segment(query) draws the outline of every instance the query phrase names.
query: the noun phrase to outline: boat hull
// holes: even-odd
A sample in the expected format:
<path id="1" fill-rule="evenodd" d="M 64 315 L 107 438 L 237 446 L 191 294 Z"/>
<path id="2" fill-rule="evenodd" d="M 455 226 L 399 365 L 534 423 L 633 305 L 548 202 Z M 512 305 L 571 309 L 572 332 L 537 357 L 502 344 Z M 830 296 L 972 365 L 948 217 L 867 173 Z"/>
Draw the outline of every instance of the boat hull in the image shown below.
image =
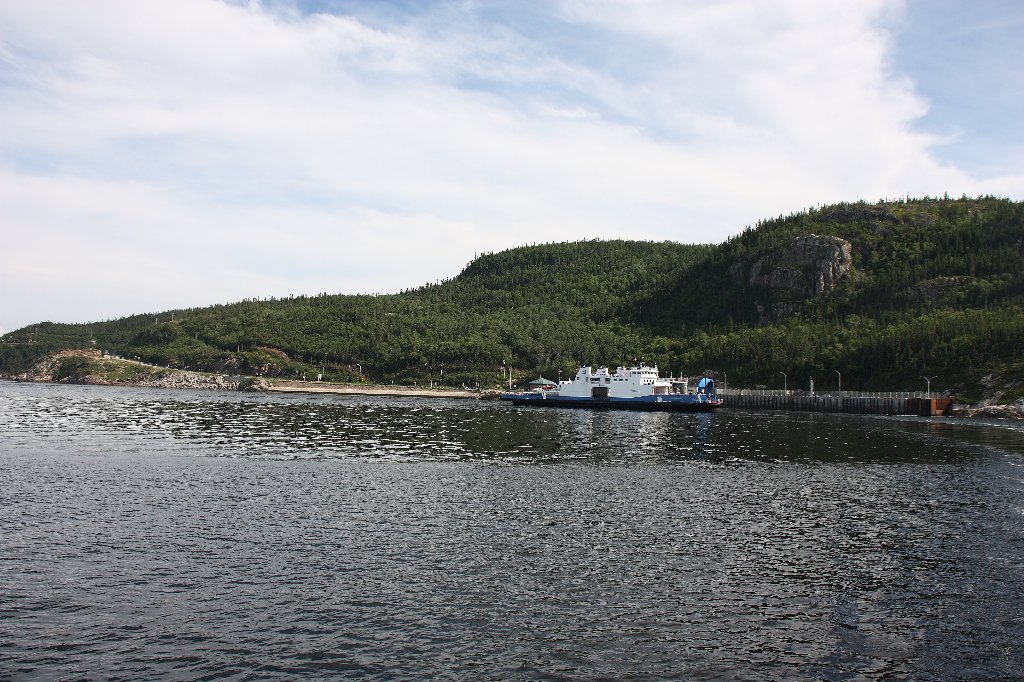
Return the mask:
<path id="1" fill-rule="evenodd" d="M 649 396 L 630 398 L 596 398 L 541 395 L 537 394 L 503 394 L 500 398 L 521 406 L 604 409 L 691 412 L 711 412 L 723 404 L 722 400 L 702 400 L 690 395 L 684 396 Z"/>

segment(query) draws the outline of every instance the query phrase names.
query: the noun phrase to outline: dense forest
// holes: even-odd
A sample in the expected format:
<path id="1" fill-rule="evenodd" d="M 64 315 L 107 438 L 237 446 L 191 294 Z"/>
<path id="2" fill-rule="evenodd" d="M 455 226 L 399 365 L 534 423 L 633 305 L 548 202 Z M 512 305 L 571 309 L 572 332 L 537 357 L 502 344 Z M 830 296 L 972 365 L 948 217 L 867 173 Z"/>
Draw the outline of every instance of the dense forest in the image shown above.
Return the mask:
<path id="1" fill-rule="evenodd" d="M 329 380 L 498 386 L 509 368 L 516 380 L 573 373 L 578 364 L 615 365 L 637 357 L 676 375 L 721 374 L 734 386 L 781 388 L 783 372 L 794 388 L 813 375 L 823 389 L 841 373 L 843 389 L 922 389 L 922 376 L 938 377 L 933 387 L 976 396 L 990 374 L 1012 381 L 1024 375 L 1024 203 L 985 196 L 839 204 L 766 220 L 717 246 L 611 240 L 524 246 L 478 257 L 453 279 L 392 295 L 328 295 L 247 301 L 198 309 L 167 311 L 87 324 L 39 323 L 0 338 L 0 371 L 12 375 L 59 348 L 96 348 L 162 365 L 231 373 L 292 377 L 322 373 Z"/>

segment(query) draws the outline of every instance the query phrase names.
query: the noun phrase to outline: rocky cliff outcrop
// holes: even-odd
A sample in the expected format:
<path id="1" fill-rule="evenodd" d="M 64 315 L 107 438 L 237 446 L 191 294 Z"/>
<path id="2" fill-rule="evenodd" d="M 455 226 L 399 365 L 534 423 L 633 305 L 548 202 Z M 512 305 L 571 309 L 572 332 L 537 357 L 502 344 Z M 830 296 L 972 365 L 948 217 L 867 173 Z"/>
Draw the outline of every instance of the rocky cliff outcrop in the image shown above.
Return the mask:
<path id="1" fill-rule="evenodd" d="M 927 305 L 935 305 L 939 303 L 952 303 L 963 296 L 971 286 L 976 286 L 977 278 L 968 276 L 942 276 L 923 281 L 915 285 L 909 292 L 910 300 Z"/>
<path id="2" fill-rule="evenodd" d="M 185 370 L 162 368 L 122 359 L 106 357 L 96 350 L 66 350 L 43 358 L 26 373 L 11 378 L 21 381 L 100 385 L 112 385 L 163 388 L 182 388 L 208 390 L 235 390 L 240 388 L 240 381 L 236 378 Z"/>
<path id="3" fill-rule="evenodd" d="M 789 245 L 774 250 L 751 264 L 740 262 L 733 265 L 729 272 L 734 284 L 762 288 L 768 292 L 768 300 L 759 302 L 758 307 L 763 317 L 778 320 L 794 312 L 803 300 L 829 292 L 852 273 L 852 247 L 849 241 L 837 237 L 810 234 L 797 237 Z"/>

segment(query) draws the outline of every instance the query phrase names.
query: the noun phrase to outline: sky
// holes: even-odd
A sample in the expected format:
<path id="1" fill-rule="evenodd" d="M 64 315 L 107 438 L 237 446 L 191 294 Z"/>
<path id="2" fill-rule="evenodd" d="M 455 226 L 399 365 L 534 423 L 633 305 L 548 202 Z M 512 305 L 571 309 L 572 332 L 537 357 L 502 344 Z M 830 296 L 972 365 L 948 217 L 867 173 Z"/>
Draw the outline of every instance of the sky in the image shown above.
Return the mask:
<path id="1" fill-rule="evenodd" d="M 455 276 L 478 254 L 529 244 L 605 238 L 717 244 L 758 221 L 828 203 L 931 195 L 1024 197 L 1024 4 L 1016 0 L 493 0 L 489 1 L 219 0 L 0 0 L 0 334 L 40 321 L 85 322 L 249 299 L 325 293 L 392 293 Z"/>

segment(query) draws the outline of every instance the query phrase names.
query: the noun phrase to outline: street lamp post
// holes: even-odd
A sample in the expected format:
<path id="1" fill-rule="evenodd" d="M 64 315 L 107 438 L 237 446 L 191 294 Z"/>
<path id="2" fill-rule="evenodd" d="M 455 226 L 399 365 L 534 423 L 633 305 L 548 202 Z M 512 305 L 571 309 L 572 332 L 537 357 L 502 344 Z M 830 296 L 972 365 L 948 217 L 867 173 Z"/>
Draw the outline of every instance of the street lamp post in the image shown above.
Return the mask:
<path id="1" fill-rule="evenodd" d="M 777 373 L 782 375 L 784 379 L 784 393 L 788 393 L 787 388 L 787 376 L 785 372 L 781 372 Z"/>
<path id="2" fill-rule="evenodd" d="M 838 391 L 841 395 L 842 388 L 841 387 L 841 374 L 839 370 L 833 370 L 838 376 Z"/>
<path id="3" fill-rule="evenodd" d="M 937 376 L 928 377 L 924 376 L 919 377 L 926 381 L 927 393 L 927 397 L 930 399 L 931 396 L 930 385 L 931 380 L 937 378 Z"/>

